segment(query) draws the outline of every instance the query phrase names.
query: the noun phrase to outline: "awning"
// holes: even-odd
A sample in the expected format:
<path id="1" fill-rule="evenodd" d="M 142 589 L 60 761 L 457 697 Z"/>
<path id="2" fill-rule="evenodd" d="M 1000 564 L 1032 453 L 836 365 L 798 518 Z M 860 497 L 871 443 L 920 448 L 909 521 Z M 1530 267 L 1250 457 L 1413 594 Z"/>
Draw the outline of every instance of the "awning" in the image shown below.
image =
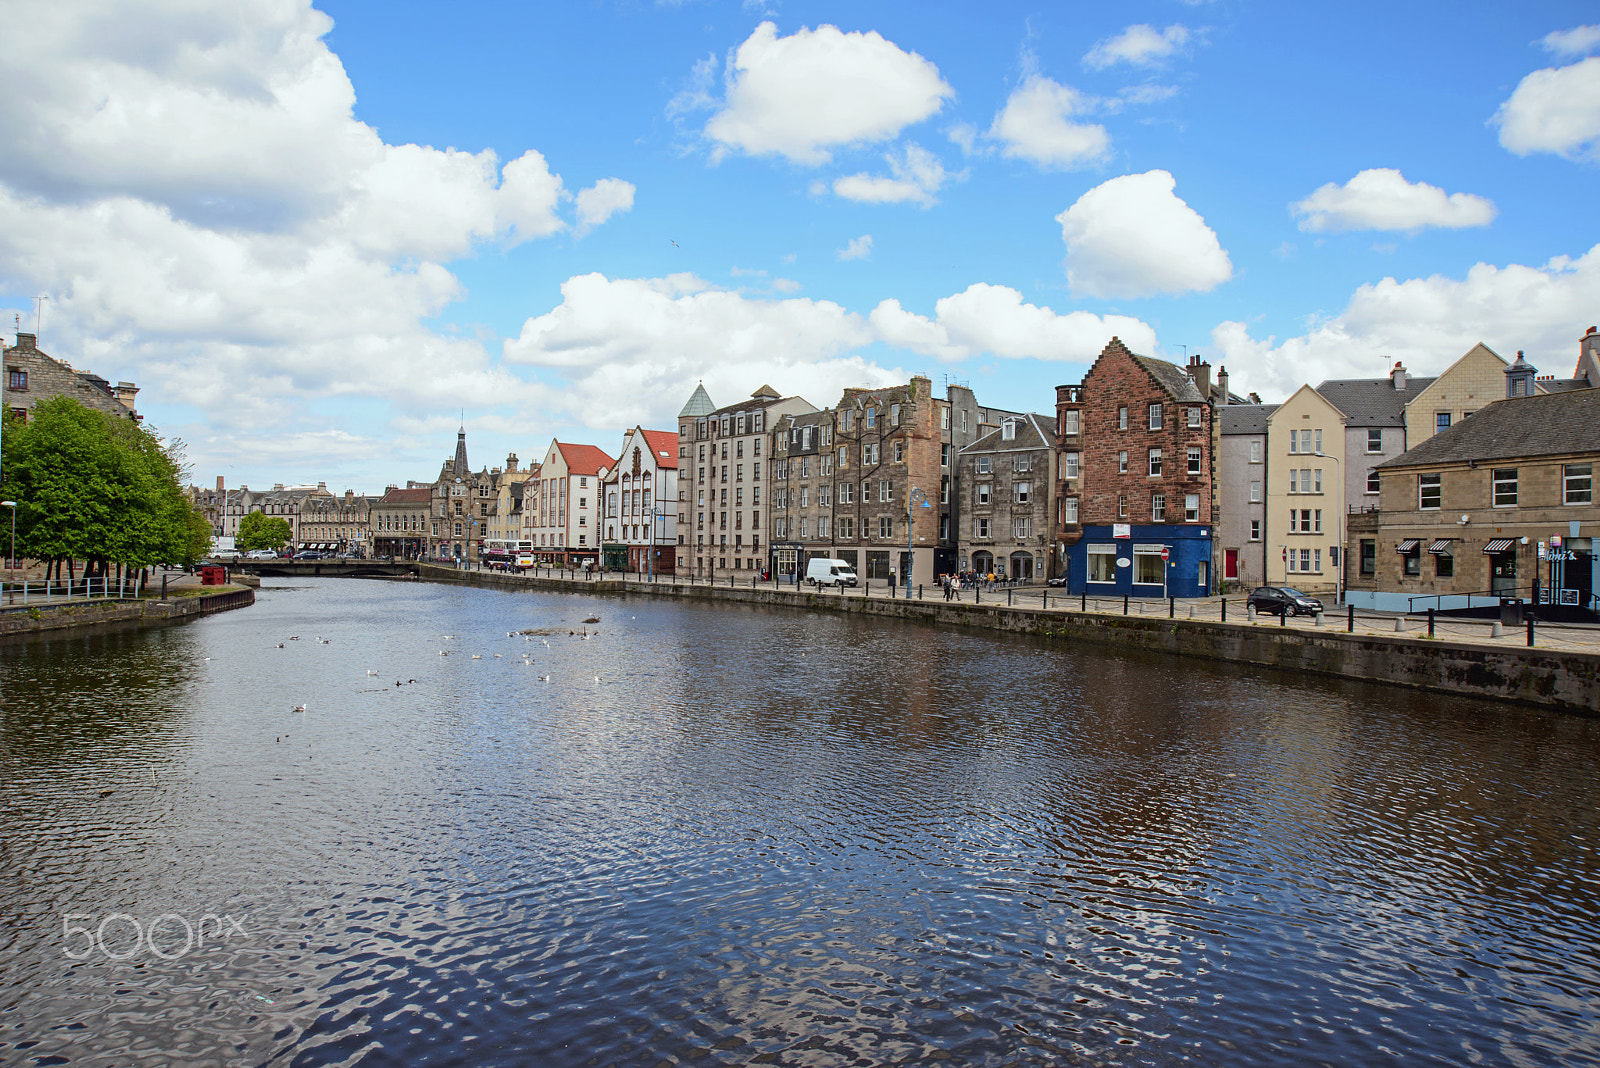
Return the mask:
<path id="1" fill-rule="evenodd" d="M 1407 539 L 1397 544 L 1397 552 L 1404 554 L 1409 553 L 1416 550 L 1420 543 L 1420 539 Z"/>
<path id="2" fill-rule="evenodd" d="M 1434 541 L 1428 548 L 1428 552 L 1434 554 L 1450 553 L 1450 547 L 1454 539 L 1445 538 Z"/>
<path id="3" fill-rule="evenodd" d="M 1505 552 L 1513 546 L 1515 539 L 1509 538 L 1501 538 L 1489 541 L 1485 546 L 1483 550 L 1484 554 L 1497 554 Z"/>

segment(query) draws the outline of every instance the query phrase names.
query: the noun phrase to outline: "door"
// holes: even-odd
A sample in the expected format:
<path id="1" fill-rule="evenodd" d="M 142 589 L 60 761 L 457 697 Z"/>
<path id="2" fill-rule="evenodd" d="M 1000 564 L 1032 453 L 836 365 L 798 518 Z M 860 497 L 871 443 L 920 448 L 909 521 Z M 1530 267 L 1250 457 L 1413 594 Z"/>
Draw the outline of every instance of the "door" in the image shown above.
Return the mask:
<path id="1" fill-rule="evenodd" d="M 1238 562 L 1239 550 L 1235 549 L 1225 549 L 1225 571 L 1224 578 L 1228 580 L 1236 580 L 1239 578 L 1238 569 Z"/>

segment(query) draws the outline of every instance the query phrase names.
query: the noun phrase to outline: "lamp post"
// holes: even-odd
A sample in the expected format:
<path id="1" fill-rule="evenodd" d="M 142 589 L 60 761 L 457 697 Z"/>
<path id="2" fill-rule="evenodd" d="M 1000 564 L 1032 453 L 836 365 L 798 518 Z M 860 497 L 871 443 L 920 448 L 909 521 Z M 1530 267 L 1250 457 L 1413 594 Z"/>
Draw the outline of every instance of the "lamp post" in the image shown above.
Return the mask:
<path id="1" fill-rule="evenodd" d="M 12 582 L 14 586 L 16 565 L 15 552 L 15 531 L 17 502 L 13 500 L 0 501 L 0 506 L 11 508 L 11 528 L 10 551 L 8 562 L 8 570 L 13 571 Z M 14 599 L 14 589 L 12 595 Z"/>
<path id="2" fill-rule="evenodd" d="M 1331 460 L 1336 464 L 1339 490 L 1338 501 L 1338 543 L 1339 561 L 1335 576 L 1336 585 L 1335 596 L 1335 603 L 1342 603 L 1342 578 L 1345 566 L 1345 539 L 1344 535 L 1345 525 L 1344 486 L 1342 474 L 1342 464 L 1340 459 L 1320 451 L 1313 454 L 1317 457 Z"/>

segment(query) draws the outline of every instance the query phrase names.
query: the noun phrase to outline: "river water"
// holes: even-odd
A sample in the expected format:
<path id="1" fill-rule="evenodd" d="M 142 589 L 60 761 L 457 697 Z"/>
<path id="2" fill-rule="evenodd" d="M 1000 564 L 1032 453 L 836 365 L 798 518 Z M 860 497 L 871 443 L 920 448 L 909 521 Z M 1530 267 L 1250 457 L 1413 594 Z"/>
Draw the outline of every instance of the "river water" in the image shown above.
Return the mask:
<path id="1" fill-rule="evenodd" d="M 1597 722 L 1470 700 L 839 615 L 332 579 L 263 588 L 256 606 L 183 626 L 0 645 L 0 1064 L 787 1065 L 1562 1064 L 1600 1064 L 1600 797 Z"/>

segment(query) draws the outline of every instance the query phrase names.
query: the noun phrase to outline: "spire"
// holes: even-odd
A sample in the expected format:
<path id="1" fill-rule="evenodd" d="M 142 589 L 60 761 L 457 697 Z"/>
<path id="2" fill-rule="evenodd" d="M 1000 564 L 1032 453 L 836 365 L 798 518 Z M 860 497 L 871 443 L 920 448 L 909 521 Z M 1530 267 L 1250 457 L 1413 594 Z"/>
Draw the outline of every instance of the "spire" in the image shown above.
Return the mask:
<path id="1" fill-rule="evenodd" d="M 451 467 L 451 474 L 456 477 L 464 477 L 470 474 L 470 468 L 467 457 L 464 426 L 458 428 L 458 440 L 455 455 Z"/>
<path id="2" fill-rule="evenodd" d="M 696 418 L 706 415 L 715 410 L 715 406 L 702 384 L 697 384 L 696 389 L 689 400 L 679 414 L 679 418 Z"/>

